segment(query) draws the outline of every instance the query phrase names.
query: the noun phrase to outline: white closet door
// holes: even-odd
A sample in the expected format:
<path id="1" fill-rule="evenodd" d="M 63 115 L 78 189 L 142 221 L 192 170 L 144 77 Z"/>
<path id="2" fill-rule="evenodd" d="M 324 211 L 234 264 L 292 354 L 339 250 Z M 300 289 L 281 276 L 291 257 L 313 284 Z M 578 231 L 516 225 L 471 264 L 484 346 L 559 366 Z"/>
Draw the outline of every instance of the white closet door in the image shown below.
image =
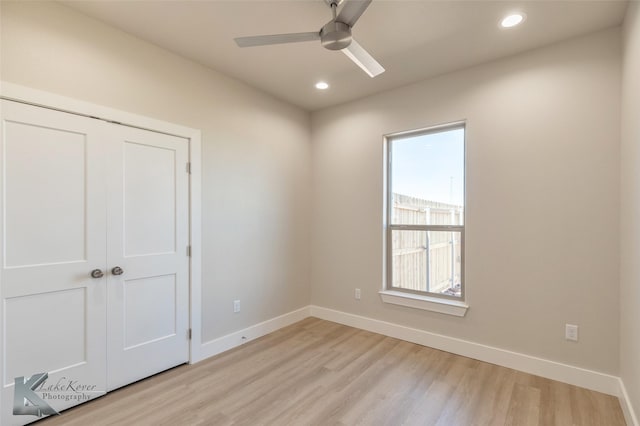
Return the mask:
<path id="1" fill-rule="evenodd" d="M 109 274 L 107 282 L 108 305 L 108 389 L 111 390 L 188 361 L 189 266 L 187 253 L 188 239 L 188 139 L 122 126 L 113 126 L 112 139 L 109 144 L 108 225 L 108 256 Z M 121 276 L 112 271 L 115 266 L 122 269 Z"/>
<path id="2" fill-rule="evenodd" d="M 104 271 L 106 256 L 106 219 L 104 142 L 101 135 L 105 124 L 96 120 L 8 101 L 1 101 L 1 187 L 2 243 L 0 247 L 0 313 L 3 320 L 3 338 L 0 342 L 0 365 L 2 369 L 2 415 L 0 423 L 6 425 L 27 423 L 39 419 L 32 415 L 14 415 L 14 381 L 19 377 L 27 378 L 39 373 L 49 373 L 43 387 L 59 384 L 63 385 L 56 395 L 70 395 L 70 399 L 47 400 L 54 409 L 61 410 L 104 393 L 106 389 L 106 277 L 92 278 L 89 273 L 96 268 Z M 87 386 L 86 391 L 76 392 L 78 385 Z"/>
<path id="3" fill-rule="evenodd" d="M 0 307 L 0 369 L 2 380 L 0 425 L 18 425 L 38 420 L 37 415 L 13 414 L 15 379 L 46 373 L 49 378 L 34 391 L 48 406 L 60 411 L 116 388 L 188 361 L 189 263 L 187 252 L 189 227 L 188 140 L 15 102 L 1 100 L 0 121 Z M 22 405 L 32 412 L 32 401 Z M 98 269 L 95 279 L 90 273 Z"/>

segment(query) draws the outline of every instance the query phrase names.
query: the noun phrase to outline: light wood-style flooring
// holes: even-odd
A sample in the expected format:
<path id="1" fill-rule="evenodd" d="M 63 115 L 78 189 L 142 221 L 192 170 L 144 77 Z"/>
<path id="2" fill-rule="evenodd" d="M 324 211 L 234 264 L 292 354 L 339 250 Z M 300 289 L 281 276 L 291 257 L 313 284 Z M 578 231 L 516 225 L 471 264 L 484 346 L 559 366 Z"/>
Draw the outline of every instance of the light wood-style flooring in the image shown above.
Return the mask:
<path id="1" fill-rule="evenodd" d="M 37 426 L 72 425 L 397 425 L 545 425 L 587 425 L 612 426 L 625 424 L 618 400 L 614 397 L 365 331 L 314 318 L 307 319 L 195 365 L 181 366 L 129 386 L 40 422 Z"/>

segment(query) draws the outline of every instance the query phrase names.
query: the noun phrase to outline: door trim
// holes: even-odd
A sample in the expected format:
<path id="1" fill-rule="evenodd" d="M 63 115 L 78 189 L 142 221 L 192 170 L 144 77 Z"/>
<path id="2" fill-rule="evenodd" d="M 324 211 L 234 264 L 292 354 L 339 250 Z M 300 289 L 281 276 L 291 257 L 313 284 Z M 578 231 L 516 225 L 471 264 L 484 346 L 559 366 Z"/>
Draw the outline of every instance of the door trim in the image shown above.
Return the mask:
<path id="1" fill-rule="evenodd" d="M 189 312 L 189 320 L 191 332 L 191 339 L 189 345 L 189 364 L 203 360 L 201 334 L 201 296 L 202 292 L 201 271 L 202 266 L 201 211 L 202 207 L 201 190 L 202 171 L 201 166 L 201 134 L 200 130 L 123 111 L 12 83 L 0 81 L 0 98 L 103 120 L 138 128 L 178 136 L 189 140 L 189 159 L 190 165 L 189 188 L 189 239 L 190 243 Z M 4 329 L 2 307 L 0 302 L 0 331 Z M 0 358 L 2 353 L 2 347 L 4 336 L 0 340 Z M 0 380 L 4 372 L 0 370 Z"/>

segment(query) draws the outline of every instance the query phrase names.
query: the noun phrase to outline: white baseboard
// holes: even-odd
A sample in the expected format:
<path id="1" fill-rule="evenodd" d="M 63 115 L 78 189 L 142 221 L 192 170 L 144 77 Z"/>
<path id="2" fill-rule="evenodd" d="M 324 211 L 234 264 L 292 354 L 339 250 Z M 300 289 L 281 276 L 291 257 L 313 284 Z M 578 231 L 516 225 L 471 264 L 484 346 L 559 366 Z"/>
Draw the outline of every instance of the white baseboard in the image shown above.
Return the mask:
<path id="1" fill-rule="evenodd" d="M 322 307 L 310 305 L 241 330 L 206 342 L 200 346 L 199 357 L 195 362 L 214 356 L 311 316 L 392 337 L 505 367 L 578 386 L 618 397 L 628 426 L 640 426 L 638 419 L 631 404 L 624 384 L 619 377 L 511 351 L 404 326 Z"/>
<path id="2" fill-rule="evenodd" d="M 628 426 L 640 426 L 638 418 L 632 405 L 629 398 L 626 388 L 622 379 L 619 379 L 619 383 L 621 394 L 619 398 L 621 406 L 626 422 Z"/>
<path id="3" fill-rule="evenodd" d="M 415 343 L 498 365 L 547 378 L 616 396 L 621 397 L 620 381 L 618 377 L 527 355 L 425 331 L 387 322 L 316 306 L 310 306 L 311 316 L 358 328 Z"/>
<path id="4" fill-rule="evenodd" d="M 195 360 L 194 363 L 216 355 L 260 337 L 292 324 L 310 316 L 310 307 L 307 306 L 282 315 L 215 339 L 206 342 L 201 345 L 199 353 L 199 359 Z"/>

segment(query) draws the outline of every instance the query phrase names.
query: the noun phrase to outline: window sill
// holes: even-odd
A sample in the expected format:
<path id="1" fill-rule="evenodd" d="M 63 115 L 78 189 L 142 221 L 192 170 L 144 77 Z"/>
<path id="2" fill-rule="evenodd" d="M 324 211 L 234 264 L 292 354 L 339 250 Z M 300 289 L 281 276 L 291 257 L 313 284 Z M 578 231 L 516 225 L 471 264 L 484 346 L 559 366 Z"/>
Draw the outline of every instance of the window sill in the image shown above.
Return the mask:
<path id="1" fill-rule="evenodd" d="M 466 312 L 469 307 L 466 303 L 459 301 L 437 298 L 428 296 L 389 290 L 383 290 L 379 292 L 384 303 L 389 303 L 419 309 L 441 313 L 461 317 L 465 316 Z"/>

